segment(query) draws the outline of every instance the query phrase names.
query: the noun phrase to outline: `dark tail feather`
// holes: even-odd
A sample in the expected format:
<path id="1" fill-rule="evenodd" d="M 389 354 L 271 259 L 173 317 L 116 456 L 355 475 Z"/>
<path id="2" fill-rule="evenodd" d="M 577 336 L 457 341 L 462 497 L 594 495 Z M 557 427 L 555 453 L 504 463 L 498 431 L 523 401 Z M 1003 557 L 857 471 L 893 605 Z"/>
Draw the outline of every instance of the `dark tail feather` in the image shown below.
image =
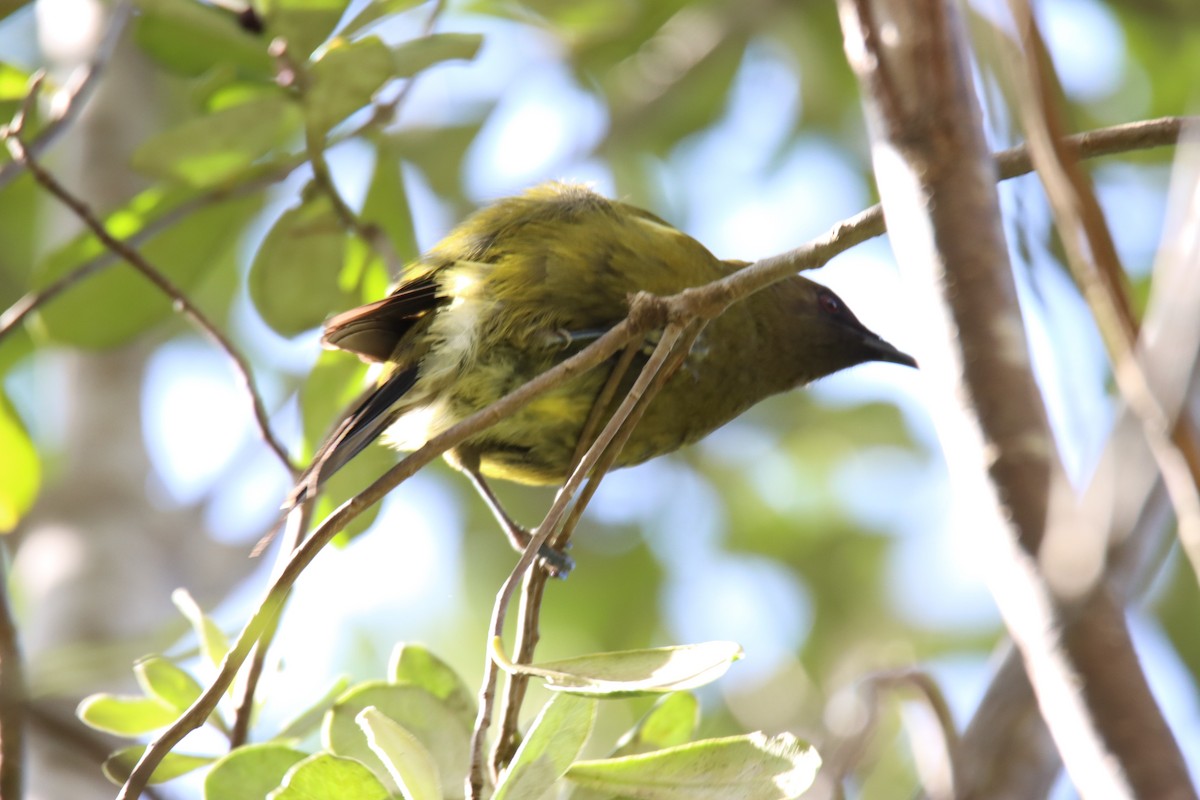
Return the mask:
<path id="1" fill-rule="evenodd" d="M 394 408 L 395 404 L 415 384 L 418 368 L 414 366 L 394 374 L 366 397 L 346 415 L 315 455 L 311 464 L 288 497 L 283 508 L 290 509 L 297 505 L 387 429 L 399 415 L 400 410 Z"/>

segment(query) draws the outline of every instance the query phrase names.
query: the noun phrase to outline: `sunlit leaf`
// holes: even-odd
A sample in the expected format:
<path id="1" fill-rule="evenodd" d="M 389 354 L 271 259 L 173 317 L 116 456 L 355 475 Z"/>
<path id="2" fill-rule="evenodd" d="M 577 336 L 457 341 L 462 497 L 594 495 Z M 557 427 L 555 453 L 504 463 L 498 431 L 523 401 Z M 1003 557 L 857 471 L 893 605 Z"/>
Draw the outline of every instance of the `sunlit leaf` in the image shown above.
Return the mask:
<path id="1" fill-rule="evenodd" d="M 149 784 L 159 784 L 176 778 L 212 763 L 214 757 L 168 752 L 161 760 L 150 775 Z M 146 745 L 135 745 L 116 751 L 106 758 L 101 767 L 106 779 L 117 785 L 121 785 L 126 781 L 146 749 Z"/>
<path id="2" fill-rule="evenodd" d="M 331 752 L 357 759 L 381 776 L 387 775 L 387 769 L 371 749 L 356 719 L 360 711 L 371 706 L 412 734 L 430 754 L 436 765 L 442 781 L 442 792 L 448 796 L 461 791 L 468 761 L 470 726 L 461 716 L 432 694 L 417 686 L 367 682 L 353 688 L 342 697 L 326 717 L 322 732 L 323 745 Z M 389 776 L 385 782 L 393 790 L 398 789 Z"/>
<path id="3" fill-rule="evenodd" d="M 0 460 L 0 533 L 11 532 L 32 505 L 37 496 L 41 482 L 41 464 L 35 447 L 6 397 L 0 394 L 0 453 L 4 453 Z"/>
<path id="4" fill-rule="evenodd" d="M 201 651 L 213 665 L 220 665 L 229 649 L 228 637 L 204 611 L 186 589 L 179 588 L 172 593 L 171 598 L 175 606 L 191 625 L 198 639 Z"/>
<path id="5" fill-rule="evenodd" d="M 39 287 L 99 259 L 109 266 L 89 275 L 37 311 L 36 327 L 56 342 L 87 348 L 104 348 L 123 344 L 174 313 L 170 297 L 109 252 L 92 234 L 83 234 L 49 255 L 37 267 L 34 282 Z M 214 272 L 234 265 L 224 260 L 235 248 L 240 233 L 253 217 L 262 200 L 258 194 L 205 205 L 136 244 L 143 257 L 184 292 L 194 289 Z M 179 208 L 195 196 L 191 191 L 149 189 L 106 218 L 105 224 L 115 236 L 128 240 L 142 236 L 147 226 Z"/>
<path id="6" fill-rule="evenodd" d="M 138 661 L 134 666 L 134 672 L 139 684 L 148 697 L 152 697 L 171 709 L 178 715 L 188 708 L 203 693 L 203 687 L 187 672 L 170 661 L 160 656 L 149 656 Z"/>
<path id="7" fill-rule="evenodd" d="M 595 719 L 596 703 L 594 699 L 562 694 L 553 697 L 539 714 L 497 786 L 494 800 L 512 800 L 541 797 L 564 774 L 580 753 L 589 736 Z"/>
<path id="8" fill-rule="evenodd" d="M 821 763 L 816 751 L 790 734 L 768 737 L 760 732 L 748 735 L 700 741 L 640 755 L 576 762 L 567 772 L 568 779 L 584 787 L 638 800 L 723 800 L 734 797 L 750 800 L 779 800 L 801 796 L 810 786 Z"/>
<path id="9" fill-rule="evenodd" d="M 204 800 L 262 800 L 267 794 L 281 785 L 286 774 L 294 765 L 306 758 L 308 754 L 283 745 L 270 743 L 256 743 L 236 748 L 218 760 L 205 777 L 204 788 Z"/>
<path id="10" fill-rule="evenodd" d="M 281 787 L 267 795 L 267 800 L 370 800 L 388 800 L 392 795 L 371 770 L 356 760 L 323 753 L 318 753 L 295 764 L 286 775 Z"/>
<path id="11" fill-rule="evenodd" d="M 151 732 L 171 724 L 179 716 L 176 711 L 152 697 L 140 696 L 124 696 L 102 693 L 89 696 L 80 703 L 76 713 L 83 722 L 93 728 L 121 736 L 135 736 Z"/>
<path id="12" fill-rule="evenodd" d="M 534 665 L 530 672 L 545 679 L 547 688 L 578 694 L 615 695 L 677 691 L 699 687 L 715 680 L 725 673 L 733 662 L 742 657 L 741 647 L 733 642 L 714 641 L 701 644 L 596 654 Z"/>
<path id="13" fill-rule="evenodd" d="M 372 706 L 365 709 L 357 715 L 356 721 L 365 734 L 368 744 L 372 751 L 383 763 L 392 779 L 396 782 L 406 800 L 434 800 L 441 797 L 440 782 L 437 766 L 428 752 L 415 737 L 401 726 Z"/>
<path id="14" fill-rule="evenodd" d="M 396 644 L 389 660 L 388 673 L 393 683 L 411 683 L 425 689 L 457 711 L 469 725 L 474 723 L 475 705 L 472 694 L 462 679 L 449 665 L 423 646 L 409 643 Z"/>
<path id="15" fill-rule="evenodd" d="M 145 141 L 133 154 L 132 161 L 135 168 L 154 176 L 180 181 L 195 187 L 209 187 L 222 184 L 243 173 L 254 163 L 296 135 L 300 128 L 300 110 L 286 95 L 272 91 L 263 91 L 245 102 L 221 108 L 203 116 L 188 120 Z"/>
<path id="16" fill-rule="evenodd" d="M 685 744 L 694 735 L 699 719 L 699 702 L 693 694 L 686 692 L 675 692 L 662 697 L 619 742 L 613 756 L 633 755 Z"/>

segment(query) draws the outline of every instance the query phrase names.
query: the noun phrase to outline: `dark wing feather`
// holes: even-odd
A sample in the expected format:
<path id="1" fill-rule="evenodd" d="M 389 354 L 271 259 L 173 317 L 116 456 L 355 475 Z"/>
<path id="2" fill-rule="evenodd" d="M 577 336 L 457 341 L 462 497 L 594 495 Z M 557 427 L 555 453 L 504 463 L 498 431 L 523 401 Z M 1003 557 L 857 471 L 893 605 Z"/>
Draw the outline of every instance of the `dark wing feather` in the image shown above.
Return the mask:
<path id="1" fill-rule="evenodd" d="M 401 411 L 393 407 L 414 384 L 419 370 L 414 366 L 396 372 L 370 393 L 346 415 L 314 456 L 312 463 L 285 502 L 284 508 L 294 507 L 386 430 L 395 420 Z"/>
<path id="2" fill-rule="evenodd" d="M 440 286 L 430 274 L 399 286 L 387 298 L 338 314 L 327 321 L 321 343 L 331 349 L 339 349 L 355 353 L 366 361 L 381 362 L 391 360 L 404 337 L 421 318 L 445 303 L 447 299 L 439 294 Z"/>

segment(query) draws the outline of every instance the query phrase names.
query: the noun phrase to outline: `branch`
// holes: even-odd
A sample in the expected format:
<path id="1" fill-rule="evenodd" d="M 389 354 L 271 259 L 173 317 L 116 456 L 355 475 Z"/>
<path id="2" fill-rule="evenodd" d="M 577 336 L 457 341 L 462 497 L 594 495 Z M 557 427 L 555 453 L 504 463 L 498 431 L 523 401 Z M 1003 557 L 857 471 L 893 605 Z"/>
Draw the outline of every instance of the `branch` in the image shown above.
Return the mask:
<path id="1" fill-rule="evenodd" d="M 1117 747 L 1116 710 L 1138 709 L 1138 732 L 1167 753 L 1176 752 L 1136 664 L 1120 609 L 1104 591 L 1088 592 L 1095 584 L 1051 581 L 1041 572 L 1043 540 L 1069 541 L 1086 563 L 1102 565 L 1106 549 L 1082 517 L 1058 460 L 1031 368 L 1000 220 L 992 170 L 964 46 L 965 34 L 955 6 L 942 0 L 905 3 L 882 0 L 841 0 L 839 4 L 848 57 L 864 89 L 881 194 L 893 225 L 892 243 L 899 260 L 931 295 L 944 331 L 941 351 L 921 354 L 927 377 L 941 384 L 940 395 L 949 408 L 934 410 L 952 473 L 959 477 L 958 498 L 980 510 L 979 531 L 994 556 L 993 593 L 1021 653 L 1044 716 L 1076 785 L 1084 796 L 1131 797 L 1145 785 L 1131 749 Z M 1124 684 L 1120 701 L 1111 697 L 1117 675 Z"/>
<path id="2" fill-rule="evenodd" d="M 120 0 L 112 9 L 104 36 L 92 55 L 90 62 L 73 73 L 55 98 L 52 105 L 58 106 L 56 115 L 27 145 L 27 151 L 36 158 L 64 132 L 86 104 L 113 53 L 132 15 L 134 4 L 131 0 Z M 0 191 L 20 175 L 25 166 L 16 159 L 0 167 Z"/>
<path id="3" fill-rule="evenodd" d="M 73 195 L 37 162 L 25 146 L 21 134 L 26 115 L 23 109 L 11 125 L 0 130 L 0 136 L 5 142 L 14 161 L 21 163 L 31 172 L 38 183 L 73 212 L 107 249 L 117 254 L 172 301 L 173 307 L 196 326 L 209 340 L 227 355 L 232 362 L 240 382 L 252 405 L 252 413 L 262 439 L 288 469 L 294 474 L 298 474 L 285 449 L 271 431 L 265 407 L 256 389 L 249 366 L 244 357 L 206 315 L 177 287 L 164 274 L 151 264 L 132 246 L 111 234 L 105 225 L 87 204 Z M 38 84 L 35 80 L 26 99 L 26 105 L 36 96 Z"/>

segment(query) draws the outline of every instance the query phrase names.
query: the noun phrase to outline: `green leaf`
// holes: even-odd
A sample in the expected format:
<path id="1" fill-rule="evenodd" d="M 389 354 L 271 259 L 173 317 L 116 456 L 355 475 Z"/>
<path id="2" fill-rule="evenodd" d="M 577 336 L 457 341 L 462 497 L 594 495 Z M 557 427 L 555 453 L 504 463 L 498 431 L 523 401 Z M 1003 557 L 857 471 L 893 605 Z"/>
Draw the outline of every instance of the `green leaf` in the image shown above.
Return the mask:
<path id="1" fill-rule="evenodd" d="M 638 723 L 619 742 L 613 756 L 633 755 L 680 745 L 689 741 L 694 734 L 699 718 L 699 704 L 695 696 L 687 692 L 675 692 L 662 697 Z"/>
<path id="2" fill-rule="evenodd" d="M 715 641 L 701 644 L 594 654 L 524 667 L 522 671 L 544 678 L 547 688 L 578 694 L 599 695 L 622 695 L 676 691 L 702 686 L 722 676 L 733 662 L 742 657 L 741 647 L 733 642 Z"/>
<path id="3" fill-rule="evenodd" d="M 414 257 L 418 254 L 412 215 L 402 171 L 400 148 L 388 140 L 378 144 L 374 171 L 360 215 L 364 221 L 376 225 L 386 233 L 395 251 L 402 257 Z M 384 295 L 389 275 L 384 270 L 376 282 L 371 274 L 359 282 L 362 286 L 363 302 L 369 302 Z"/>
<path id="4" fill-rule="evenodd" d="M 349 684 L 349 677 L 341 676 L 335 681 L 331 687 L 322 697 L 284 724 L 280 731 L 273 737 L 276 741 L 293 740 L 301 739 L 317 729 L 320 725 L 324 716 L 345 692 Z"/>
<path id="5" fill-rule="evenodd" d="M 77 709 L 77 716 L 86 724 L 93 728 L 121 736 L 137 736 L 168 726 L 178 717 L 178 713 L 154 698 L 142 696 L 124 696 L 102 693 L 89 696 L 82 701 Z"/>
<path id="6" fill-rule="evenodd" d="M 179 181 L 195 187 L 211 187 L 224 184 L 243 174 L 258 160 L 296 135 L 300 127 L 300 113 L 296 105 L 285 95 L 276 91 L 262 91 L 245 101 L 190 120 L 148 139 L 133 153 L 132 162 L 135 168 L 153 176 Z"/>
<path id="7" fill-rule="evenodd" d="M 268 38 L 282 37 L 287 43 L 293 58 L 299 61 L 307 59 L 314 50 L 327 40 L 342 16 L 350 0 L 272 0 L 266 12 L 266 26 Z"/>
<path id="8" fill-rule="evenodd" d="M 41 466 L 36 449 L 5 395 L 0 392 L 0 453 L 4 453 L 0 460 L 0 533 L 11 533 L 30 508 L 37 496 L 41 480 Z"/>
<path id="9" fill-rule="evenodd" d="M 816 751 L 787 732 L 770 738 L 760 732 L 741 736 L 701 741 L 640 755 L 576 762 L 566 773 L 569 780 L 581 786 L 615 795 L 645 800 L 723 800 L 734 797 L 750 800 L 771 800 L 798 797 L 810 787 L 821 761 Z"/>
<path id="10" fill-rule="evenodd" d="M 414 736 L 393 720 L 372 706 L 360 712 L 355 719 L 365 735 L 369 746 L 374 754 L 379 757 L 406 800 L 436 800 L 441 797 L 440 782 L 437 766 L 428 752 Z"/>
<path id="11" fill-rule="evenodd" d="M 82 235 L 45 258 L 38 266 L 35 285 L 44 286 L 65 274 L 95 263 L 109 263 L 107 269 L 93 274 L 37 311 L 37 326 L 55 342 L 92 349 L 121 345 L 173 314 L 171 300 L 131 267 L 115 259 L 91 233 Z M 237 235 L 255 214 L 262 199 L 258 195 L 206 205 L 137 244 L 144 258 L 185 292 L 194 289 L 220 269 L 237 244 Z M 157 188 L 144 192 L 104 220 L 111 234 L 127 240 L 139 236 L 147 225 L 186 204 L 195 193 Z"/>
<path id="12" fill-rule="evenodd" d="M 167 707 L 173 709 L 176 716 L 186 710 L 203 692 L 202 686 L 188 673 L 170 661 L 160 656 L 149 656 L 138 661 L 134 666 L 134 672 L 139 684 L 148 697 L 154 698 Z"/>
<path id="13" fill-rule="evenodd" d="M 228 637 L 204 611 L 186 589 L 180 588 L 172 592 L 171 599 L 175 606 L 191 625 L 198 639 L 201 651 L 214 666 L 219 666 L 229 649 Z"/>
<path id="14" fill-rule="evenodd" d="M 394 77 L 403 78 L 412 76 L 436 64 L 451 60 L 473 60 L 482 44 L 483 38 L 481 34 L 451 33 L 441 33 L 407 41 L 394 48 L 392 52 Z"/>
<path id="15" fill-rule="evenodd" d="M 473 725 L 476 711 L 472 694 L 461 678 L 449 665 L 423 646 L 399 642 L 393 650 L 389 660 L 388 673 L 392 682 L 400 684 L 408 683 L 421 687 L 445 702 L 447 706 L 457 711 L 469 725 Z"/>
<path id="16" fill-rule="evenodd" d="M 470 725 L 444 703 L 425 690 L 411 685 L 395 685 L 379 681 L 360 684 L 345 694 L 326 717 L 321 738 L 326 749 L 336 754 L 354 758 L 369 766 L 377 775 L 386 776 L 385 784 L 395 792 L 399 788 L 387 773 L 387 768 L 370 748 L 365 735 L 356 721 L 357 715 L 364 709 L 372 706 L 416 737 L 433 758 L 442 781 L 442 794 L 449 796 L 461 791 L 469 758 Z"/>
<path id="17" fill-rule="evenodd" d="M 357 761 L 320 752 L 297 763 L 286 775 L 281 787 L 267 795 L 267 800 L 390 800 L 390 792 L 368 768 Z"/>
<path id="18" fill-rule="evenodd" d="M 596 711 L 596 701 L 590 698 L 561 694 L 556 696 L 543 708 L 498 784 L 492 800 L 517 800 L 521 798 L 540 798 L 565 773 L 581 751 L 591 731 Z"/>
<path id="19" fill-rule="evenodd" d="M 355 298 L 339 286 L 339 275 L 343 261 L 347 236 L 328 196 L 309 190 L 301 204 L 284 212 L 267 235 L 255 256 L 249 275 L 250 296 L 266 323 L 282 335 L 293 336 L 318 326 L 331 311 L 351 306 Z"/>
<path id="20" fill-rule="evenodd" d="M 168 69 L 187 76 L 199 76 L 218 65 L 232 65 L 242 77 L 267 81 L 274 75 L 274 65 L 267 51 L 269 39 L 244 30 L 231 12 L 194 0 L 137 0 L 139 12 L 135 20 L 134 39 L 144 51 Z"/>
<path id="21" fill-rule="evenodd" d="M 356 16 L 339 31 L 339 36 L 349 38 L 389 16 L 400 13 L 421 4 L 424 0 L 371 0 Z"/>
<path id="22" fill-rule="evenodd" d="M 262 800 L 267 794 L 281 785 L 287 772 L 296 764 L 306 758 L 308 754 L 283 745 L 272 743 L 259 743 L 238 747 L 218 760 L 206 776 L 204 784 L 204 800 Z"/>
<path id="23" fill-rule="evenodd" d="M 149 784 L 159 784 L 168 781 L 210 764 L 214 761 L 213 757 L 168 752 L 162 759 L 150 775 Z M 146 749 L 146 745 L 134 745 L 117 751 L 108 756 L 101 766 L 103 773 L 107 779 L 117 785 L 122 785 L 127 779 Z"/>
<path id="24" fill-rule="evenodd" d="M 391 51 L 381 40 L 372 36 L 353 42 L 330 47 L 312 67 L 310 73 L 311 87 L 303 98 L 307 122 L 316 131 L 324 133 L 352 114 L 370 103 L 374 95 L 391 77 L 393 68 Z"/>

